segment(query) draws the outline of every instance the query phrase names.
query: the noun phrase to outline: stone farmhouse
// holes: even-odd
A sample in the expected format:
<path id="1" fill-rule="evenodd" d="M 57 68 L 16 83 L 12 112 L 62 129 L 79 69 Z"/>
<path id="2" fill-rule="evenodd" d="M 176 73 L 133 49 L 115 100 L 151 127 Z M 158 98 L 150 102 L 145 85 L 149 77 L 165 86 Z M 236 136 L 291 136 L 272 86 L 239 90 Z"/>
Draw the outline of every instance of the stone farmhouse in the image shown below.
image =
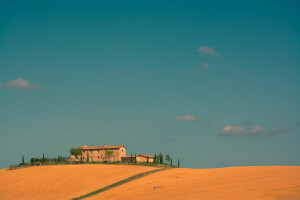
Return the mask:
<path id="1" fill-rule="evenodd" d="M 76 147 L 82 149 L 82 158 L 84 161 L 88 161 L 87 157 L 89 157 L 89 162 L 94 161 L 121 161 L 130 162 L 131 160 L 131 156 L 126 156 L 126 150 L 127 148 L 123 145 L 118 145 L 108 146 L 104 144 L 104 146 L 84 146 Z M 140 154 L 136 156 L 137 163 L 138 162 L 147 162 L 147 156 L 148 158 L 148 162 L 153 162 L 154 158 L 153 156 L 142 154 Z M 81 157 L 80 155 L 76 157 L 74 155 L 70 155 L 70 161 L 80 161 Z M 106 150 L 111 150 L 113 154 L 109 157 L 106 156 Z M 133 161 L 135 157 L 133 155 Z"/>

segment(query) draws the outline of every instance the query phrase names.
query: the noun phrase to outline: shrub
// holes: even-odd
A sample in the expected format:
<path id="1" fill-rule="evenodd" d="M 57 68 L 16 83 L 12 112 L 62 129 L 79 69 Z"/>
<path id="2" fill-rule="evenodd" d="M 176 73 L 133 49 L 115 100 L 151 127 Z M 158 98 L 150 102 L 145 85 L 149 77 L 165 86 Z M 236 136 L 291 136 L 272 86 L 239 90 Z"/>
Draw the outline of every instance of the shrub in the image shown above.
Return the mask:
<path id="1" fill-rule="evenodd" d="M 39 162 L 41 160 L 38 158 L 31 158 L 30 161 L 32 163 Z"/>
<path id="2" fill-rule="evenodd" d="M 80 148 L 71 148 L 70 151 L 70 153 L 76 157 L 77 157 L 77 156 L 82 154 L 82 149 Z"/>
<path id="3" fill-rule="evenodd" d="M 107 157 L 109 161 L 112 155 L 113 155 L 113 151 L 111 150 L 105 150 L 105 154 Z"/>
<path id="4" fill-rule="evenodd" d="M 166 154 L 165 160 L 170 161 L 170 159 L 171 159 L 169 154 Z"/>

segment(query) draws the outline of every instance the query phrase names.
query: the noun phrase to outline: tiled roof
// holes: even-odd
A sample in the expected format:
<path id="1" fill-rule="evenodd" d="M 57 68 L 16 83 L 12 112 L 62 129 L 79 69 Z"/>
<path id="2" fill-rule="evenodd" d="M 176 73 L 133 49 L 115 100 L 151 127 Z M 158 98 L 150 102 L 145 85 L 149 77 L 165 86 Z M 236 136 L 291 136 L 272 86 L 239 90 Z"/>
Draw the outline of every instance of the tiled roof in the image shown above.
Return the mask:
<path id="1" fill-rule="evenodd" d="M 137 155 L 137 157 L 141 157 L 139 156 L 144 157 L 153 158 L 155 157 L 148 155 L 144 154 L 141 154 Z M 122 157 L 128 158 L 132 157 L 130 156 L 124 156 Z M 136 155 L 132 155 L 133 159 L 135 156 Z"/>
<path id="2" fill-rule="evenodd" d="M 127 149 L 124 145 L 114 145 L 112 146 L 80 146 L 80 148 L 82 148 L 84 150 L 92 150 L 97 149 L 95 150 L 100 149 L 119 149 L 123 147 Z"/>
<path id="3" fill-rule="evenodd" d="M 139 154 L 138 156 L 146 157 L 151 158 L 152 158 L 154 157 L 149 155 L 143 154 Z"/>

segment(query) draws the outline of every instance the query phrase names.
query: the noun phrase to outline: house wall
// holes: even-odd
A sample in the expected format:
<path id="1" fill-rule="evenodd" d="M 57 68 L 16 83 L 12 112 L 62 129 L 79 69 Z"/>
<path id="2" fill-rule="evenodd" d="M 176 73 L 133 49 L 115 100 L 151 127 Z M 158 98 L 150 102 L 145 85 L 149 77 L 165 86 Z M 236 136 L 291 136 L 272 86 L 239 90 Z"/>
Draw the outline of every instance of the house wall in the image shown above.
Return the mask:
<path id="1" fill-rule="evenodd" d="M 137 156 L 137 158 L 136 156 L 137 162 L 147 162 L 147 158 L 141 156 Z M 131 157 L 129 156 L 127 157 L 123 157 L 122 156 L 121 161 L 127 162 L 131 162 Z M 153 158 L 149 158 L 148 162 L 151 163 L 153 162 Z M 133 162 L 135 162 L 135 156 L 132 156 Z"/>
<path id="2" fill-rule="evenodd" d="M 113 154 L 111 158 L 110 156 L 110 159 L 107 158 L 105 154 L 105 149 L 99 149 L 87 150 L 83 149 L 82 153 L 83 159 L 83 161 L 87 161 L 87 157 L 89 153 L 89 161 L 103 161 L 107 160 L 112 161 L 121 161 L 121 157 L 126 156 L 126 148 L 123 147 L 119 149 L 108 149 L 113 151 Z M 70 159 L 73 160 L 80 160 L 80 155 L 79 157 L 78 155 L 76 159 L 74 155 L 70 155 Z"/>
<path id="3" fill-rule="evenodd" d="M 138 157 L 140 158 L 138 162 L 147 162 L 147 158 L 142 156 Z M 148 158 L 148 162 L 151 163 L 152 163 L 154 159 L 152 158 Z"/>

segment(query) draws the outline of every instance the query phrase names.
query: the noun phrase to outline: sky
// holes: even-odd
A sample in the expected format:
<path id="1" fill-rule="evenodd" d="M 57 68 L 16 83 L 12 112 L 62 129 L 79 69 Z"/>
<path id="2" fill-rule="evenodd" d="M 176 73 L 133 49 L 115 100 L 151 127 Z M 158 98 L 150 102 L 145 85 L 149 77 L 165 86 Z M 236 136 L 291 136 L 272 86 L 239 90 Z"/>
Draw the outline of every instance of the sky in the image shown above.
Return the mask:
<path id="1" fill-rule="evenodd" d="M 182 167 L 201 168 L 265 165 L 300 165 L 300 22 L 300 1 L 117 1 L 9 1 L 1 0 L 0 5 L 0 168 L 4 168 L 21 162 L 22 154 L 28 162 L 31 157 L 41 157 L 44 152 L 46 157 L 69 156 L 69 148 L 84 145 L 126 145 L 127 155 L 143 153 L 152 154 L 161 152 L 170 154 L 175 162 L 180 159 Z"/>

